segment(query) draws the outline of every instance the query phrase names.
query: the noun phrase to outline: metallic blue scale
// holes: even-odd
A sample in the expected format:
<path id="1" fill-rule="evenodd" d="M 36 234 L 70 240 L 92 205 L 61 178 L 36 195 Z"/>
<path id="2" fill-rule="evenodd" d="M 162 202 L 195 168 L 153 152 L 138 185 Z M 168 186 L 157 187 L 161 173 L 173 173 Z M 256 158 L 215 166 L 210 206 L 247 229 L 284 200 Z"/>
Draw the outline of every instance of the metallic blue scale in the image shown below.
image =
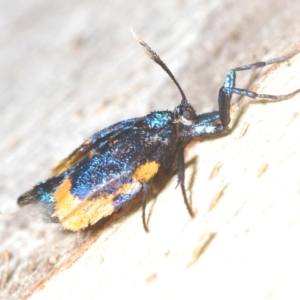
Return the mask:
<path id="1" fill-rule="evenodd" d="M 171 112 L 155 112 L 146 116 L 143 121 L 144 125 L 142 129 L 129 130 L 123 131 L 121 135 L 113 134 L 114 138 L 104 143 L 100 137 L 100 143 L 95 142 L 92 150 L 95 155 L 89 158 L 89 154 L 77 165 L 72 168 L 69 176 L 72 182 L 71 193 L 80 199 L 93 198 L 100 194 L 106 195 L 115 193 L 123 184 L 130 183 L 132 175 L 136 168 L 147 161 L 158 160 L 165 152 L 163 148 L 170 148 L 169 143 L 174 126 L 171 120 Z M 157 152 L 157 141 L 161 138 L 164 142 L 165 147 L 163 147 Z M 99 132 L 97 136 L 105 136 L 106 133 Z M 110 130 L 104 129 L 103 132 L 108 132 Z M 108 143 L 112 144 L 108 147 L 105 147 Z M 165 126 L 167 122 L 170 126 Z M 161 131 L 156 130 L 161 129 Z"/>
<path id="2" fill-rule="evenodd" d="M 172 117 L 173 113 L 169 111 L 162 111 L 160 112 L 154 112 L 146 116 L 145 115 L 144 121 L 150 128 L 159 129 L 163 129 L 165 125 L 166 125 L 171 122 L 173 118 Z"/>

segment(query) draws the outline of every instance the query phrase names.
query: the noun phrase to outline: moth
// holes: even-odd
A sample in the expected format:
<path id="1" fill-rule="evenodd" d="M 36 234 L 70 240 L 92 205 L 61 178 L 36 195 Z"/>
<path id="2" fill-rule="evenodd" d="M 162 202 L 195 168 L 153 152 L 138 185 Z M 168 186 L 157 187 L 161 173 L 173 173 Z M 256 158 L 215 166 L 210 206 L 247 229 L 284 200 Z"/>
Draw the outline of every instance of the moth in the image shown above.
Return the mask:
<path id="1" fill-rule="evenodd" d="M 246 65 L 230 70 L 225 78 L 223 86 L 219 89 L 218 100 L 219 110 L 207 113 L 197 114 L 194 108 L 188 101 L 181 87 L 170 70 L 155 52 L 139 37 L 133 32 L 134 38 L 142 45 L 149 55 L 169 76 L 177 87 L 181 95 L 181 102 L 174 110 L 156 111 L 142 117 L 125 120 L 105 128 L 94 134 L 55 167 L 50 178 L 38 183 L 29 191 L 19 197 L 18 202 L 20 206 L 37 204 L 39 208 L 40 215 L 45 221 L 61 223 L 64 229 L 77 231 L 95 223 L 101 219 L 114 213 L 138 194 L 142 192 L 142 217 L 144 228 L 148 231 L 145 216 L 147 197 L 151 182 L 155 176 L 159 176 L 160 170 L 167 172 L 177 170 L 177 182 L 181 189 L 185 204 L 190 215 L 193 216 L 193 211 L 188 202 L 185 186 L 185 174 L 184 149 L 195 137 L 222 135 L 229 130 L 231 99 L 233 94 L 243 95 L 255 99 L 263 99 L 284 100 L 292 97 L 299 93 L 300 89 L 286 95 L 274 95 L 258 94 L 252 91 L 235 87 L 236 72 L 258 68 L 287 60 L 300 52 L 300 49 L 291 54 L 263 62 Z"/>

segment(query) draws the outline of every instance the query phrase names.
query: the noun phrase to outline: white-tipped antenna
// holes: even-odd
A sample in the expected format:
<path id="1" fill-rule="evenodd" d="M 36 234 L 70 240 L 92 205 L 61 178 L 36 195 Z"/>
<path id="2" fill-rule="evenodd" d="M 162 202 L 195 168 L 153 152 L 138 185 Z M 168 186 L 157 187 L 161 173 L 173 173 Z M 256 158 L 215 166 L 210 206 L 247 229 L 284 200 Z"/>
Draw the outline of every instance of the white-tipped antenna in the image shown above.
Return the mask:
<path id="1" fill-rule="evenodd" d="M 131 32 L 133 36 L 144 48 L 146 52 L 146 54 L 160 66 L 161 66 L 164 71 L 168 74 L 175 84 L 179 90 L 182 97 L 182 103 L 187 103 L 187 100 L 185 95 L 181 87 L 172 73 L 166 65 L 161 59 L 156 52 L 151 49 L 133 30 L 131 27 Z"/>

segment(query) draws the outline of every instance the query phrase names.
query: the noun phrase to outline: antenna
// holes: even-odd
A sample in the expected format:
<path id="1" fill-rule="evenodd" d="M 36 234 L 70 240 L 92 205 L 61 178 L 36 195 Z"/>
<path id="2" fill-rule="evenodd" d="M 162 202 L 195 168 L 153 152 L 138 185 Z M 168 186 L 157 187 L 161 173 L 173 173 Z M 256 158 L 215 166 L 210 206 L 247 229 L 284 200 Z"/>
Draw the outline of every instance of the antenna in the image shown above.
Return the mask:
<path id="1" fill-rule="evenodd" d="M 132 28 L 131 27 L 131 31 L 134 38 L 145 48 L 146 52 L 147 55 L 156 63 L 160 66 L 161 66 L 164 71 L 168 74 L 175 84 L 179 90 L 180 93 L 182 97 L 182 102 L 180 103 L 187 103 L 187 100 L 185 95 L 181 87 L 174 76 L 170 70 L 166 65 L 161 59 L 156 52 L 151 49 L 149 45 L 148 45 L 134 32 Z"/>

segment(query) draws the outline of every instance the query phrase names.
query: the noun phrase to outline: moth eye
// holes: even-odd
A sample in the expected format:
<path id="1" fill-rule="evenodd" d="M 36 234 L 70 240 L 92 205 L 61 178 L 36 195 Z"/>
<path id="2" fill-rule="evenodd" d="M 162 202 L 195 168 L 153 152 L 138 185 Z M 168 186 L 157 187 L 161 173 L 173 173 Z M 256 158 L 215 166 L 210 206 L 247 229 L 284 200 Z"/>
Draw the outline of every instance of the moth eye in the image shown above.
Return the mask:
<path id="1" fill-rule="evenodd" d="M 182 114 L 183 117 L 187 120 L 193 120 L 195 116 L 195 113 L 193 111 L 189 110 L 184 110 Z"/>

